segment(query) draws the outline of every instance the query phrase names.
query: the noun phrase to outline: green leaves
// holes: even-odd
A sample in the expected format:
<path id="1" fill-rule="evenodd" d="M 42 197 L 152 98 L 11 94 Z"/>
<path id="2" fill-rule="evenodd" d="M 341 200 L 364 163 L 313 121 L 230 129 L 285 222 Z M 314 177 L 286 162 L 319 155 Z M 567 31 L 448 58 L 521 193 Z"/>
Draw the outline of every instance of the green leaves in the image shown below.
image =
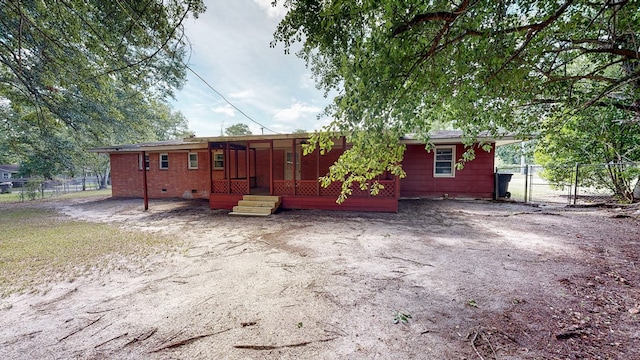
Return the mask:
<path id="1" fill-rule="evenodd" d="M 637 46 L 628 40 L 640 38 L 637 1 L 617 3 L 601 2 L 558 2 L 554 0 L 464 1 L 457 3 L 442 0 L 430 1 L 365 0 L 356 2 L 289 0 L 284 4 L 291 9 L 277 28 L 272 45 L 282 43 L 287 51 L 294 42 L 302 42 L 303 47 L 298 55 L 307 61 L 322 88 L 340 93 L 326 111 L 335 121 L 323 131 L 347 135 L 356 142 L 328 177 L 332 179 L 362 180 L 383 174 L 399 160 L 397 142 L 390 138 L 410 133 L 426 138 L 434 125 L 462 129 L 470 139 L 486 129 L 496 135 L 506 131 L 519 133 L 526 137 L 539 131 L 543 119 L 554 117 L 560 119 L 590 107 L 612 106 L 623 111 L 622 118 L 627 120 L 640 116 L 640 67 Z"/>
<path id="2" fill-rule="evenodd" d="M 556 184 L 561 184 L 575 181 L 571 176 L 572 172 L 567 168 L 575 168 L 576 163 L 583 164 L 580 171 L 581 185 L 610 189 L 613 193 L 629 200 L 633 199 L 633 180 L 637 178 L 638 174 L 628 171 L 623 163 L 640 161 L 640 123 L 623 121 L 626 112 L 614 107 L 602 109 L 588 109 L 574 115 L 565 117 L 560 127 L 556 124 L 557 119 L 551 119 L 547 122 L 548 126 L 538 141 L 535 154 L 535 159 L 537 163 L 545 166 L 544 177 Z"/>
<path id="3" fill-rule="evenodd" d="M 0 138 L 0 150 L 23 156 L 25 167 L 49 177 L 63 171 L 71 171 L 74 166 L 72 159 L 86 146 L 103 146 L 111 143 L 166 139 L 186 132 L 186 121 L 181 114 L 173 113 L 164 101 L 185 79 L 185 66 L 182 61 L 186 46 L 181 24 L 188 15 L 198 16 L 205 8 L 201 0 L 135 1 L 69 0 L 63 1 L 20 1 L 0 0 L 0 104 L 2 108 L 3 134 Z"/>
<path id="4" fill-rule="evenodd" d="M 230 136 L 239 135 L 251 135 L 252 133 L 248 126 L 249 125 L 247 125 L 243 123 L 237 123 L 226 128 L 225 131 L 226 135 Z"/>

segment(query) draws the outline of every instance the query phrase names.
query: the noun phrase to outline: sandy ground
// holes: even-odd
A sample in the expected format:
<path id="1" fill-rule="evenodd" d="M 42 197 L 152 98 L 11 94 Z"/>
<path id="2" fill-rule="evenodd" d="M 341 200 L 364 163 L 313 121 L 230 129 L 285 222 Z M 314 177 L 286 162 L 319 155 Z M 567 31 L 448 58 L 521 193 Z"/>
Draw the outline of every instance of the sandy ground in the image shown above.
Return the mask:
<path id="1" fill-rule="evenodd" d="M 565 209 L 476 201 L 401 201 L 399 214 L 352 213 L 313 211 L 283 211 L 271 217 L 239 218 L 208 209 L 203 202 L 152 201 L 148 212 L 143 212 L 141 200 L 99 200 L 46 204 L 73 218 L 173 236 L 179 248 L 140 263 L 134 258 L 103 276 L 87 276 L 70 283 L 53 283 L 46 294 L 23 294 L 0 299 L 0 359 L 461 359 L 640 359 L 640 299 L 638 265 L 640 230 L 637 209 Z"/>

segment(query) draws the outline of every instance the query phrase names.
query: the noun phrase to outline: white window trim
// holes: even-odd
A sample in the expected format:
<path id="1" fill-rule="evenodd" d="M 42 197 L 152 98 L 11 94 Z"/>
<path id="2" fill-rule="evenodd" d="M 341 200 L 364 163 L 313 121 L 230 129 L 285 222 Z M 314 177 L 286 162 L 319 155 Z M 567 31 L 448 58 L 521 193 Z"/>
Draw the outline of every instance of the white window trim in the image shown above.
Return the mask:
<path id="1" fill-rule="evenodd" d="M 456 156 L 456 145 L 447 145 L 443 146 L 435 146 L 433 153 L 434 153 L 433 177 L 454 178 L 455 176 L 456 167 L 455 169 Z M 439 161 L 437 159 L 437 151 L 440 149 L 452 149 L 452 156 L 450 161 L 451 167 L 451 172 L 446 174 L 436 173 L 436 166 L 437 162 L 444 162 L 443 160 Z"/>
<path id="2" fill-rule="evenodd" d="M 225 157 L 223 152 L 214 152 L 212 158 L 212 168 L 215 170 L 223 170 L 224 168 Z M 216 159 L 216 155 L 222 155 L 222 160 L 218 160 L 218 161 L 222 161 L 222 166 L 219 167 L 215 166 L 217 160 Z"/>
<path id="3" fill-rule="evenodd" d="M 142 154 L 139 154 L 138 159 L 139 157 L 139 170 L 142 170 L 143 166 L 143 159 Z M 149 163 L 149 154 L 145 154 L 145 158 L 144 163 L 147 164 Z M 146 170 L 149 170 L 149 166 L 146 166 Z"/>
<path id="4" fill-rule="evenodd" d="M 170 169 L 169 168 L 169 158 L 168 153 L 163 153 L 159 154 L 159 169 L 164 170 Z M 166 156 L 166 162 L 167 166 L 165 167 L 163 167 L 163 156 Z"/>
<path id="5" fill-rule="evenodd" d="M 188 169 L 198 169 L 198 153 L 189 152 L 188 155 Z M 191 158 L 193 154 L 194 156 L 195 154 L 195 166 L 192 166 Z"/>

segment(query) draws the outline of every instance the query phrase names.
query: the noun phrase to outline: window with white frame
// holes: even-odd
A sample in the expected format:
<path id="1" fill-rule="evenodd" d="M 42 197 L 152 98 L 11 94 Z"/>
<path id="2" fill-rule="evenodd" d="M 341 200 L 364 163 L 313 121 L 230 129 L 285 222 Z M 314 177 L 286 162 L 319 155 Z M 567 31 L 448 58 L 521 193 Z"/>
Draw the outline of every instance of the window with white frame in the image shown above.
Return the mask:
<path id="1" fill-rule="evenodd" d="M 2 174 L 2 178 L 5 179 L 9 179 L 10 177 L 10 173 L 6 172 L 3 172 Z"/>
<path id="2" fill-rule="evenodd" d="M 160 154 L 159 159 L 159 168 L 162 169 L 168 169 L 169 167 L 169 159 L 168 154 Z"/>
<path id="3" fill-rule="evenodd" d="M 436 146 L 434 150 L 434 177 L 455 177 L 455 146 L 451 146 Z"/>
<path id="4" fill-rule="evenodd" d="M 144 157 L 144 161 L 145 169 L 148 170 L 149 170 L 149 155 L 147 154 L 146 153 Z M 143 164 L 142 156 L 140 153 L 139 158 L 139 170 L 142 170 L 143 166 L 142 168 Z"/>
<path id="5" fill-rule="evenodd" d="M 196 153 L 189 153 L 188 156 L 188 169 L 198 169 L 198 154 Z"/>
<path id="6" fill-rule="evenodd" d="M 219 170 L 224 169 L 224 153 L 220 152 L 217 152 L 213 154 L 213 169 L 215 169 Z"/>

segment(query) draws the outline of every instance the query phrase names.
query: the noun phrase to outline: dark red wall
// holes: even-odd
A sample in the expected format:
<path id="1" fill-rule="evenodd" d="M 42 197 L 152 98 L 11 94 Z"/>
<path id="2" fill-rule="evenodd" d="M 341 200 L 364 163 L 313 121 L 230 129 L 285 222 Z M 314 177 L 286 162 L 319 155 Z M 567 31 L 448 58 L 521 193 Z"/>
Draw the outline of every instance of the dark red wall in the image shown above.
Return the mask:
<path id="1" fill-rule="evenodd" d="M 494 146 L 489 153 L 477 147 L 475 149 L 476 157 L 473 161 L 467 162 L 462 170 L 455 170 L 455 177 L 434 177 L 434 152 L 427 152 L 424 145 L 407 145 L 402 166 L 408 176 L 400 180 L 400 197 L 441 197 L 447 195 L 451 197 L 491 198 L 494 186 Z M 463 144 L 456 144 L 456 159 L 460 158 L 465 150 Z"/>

